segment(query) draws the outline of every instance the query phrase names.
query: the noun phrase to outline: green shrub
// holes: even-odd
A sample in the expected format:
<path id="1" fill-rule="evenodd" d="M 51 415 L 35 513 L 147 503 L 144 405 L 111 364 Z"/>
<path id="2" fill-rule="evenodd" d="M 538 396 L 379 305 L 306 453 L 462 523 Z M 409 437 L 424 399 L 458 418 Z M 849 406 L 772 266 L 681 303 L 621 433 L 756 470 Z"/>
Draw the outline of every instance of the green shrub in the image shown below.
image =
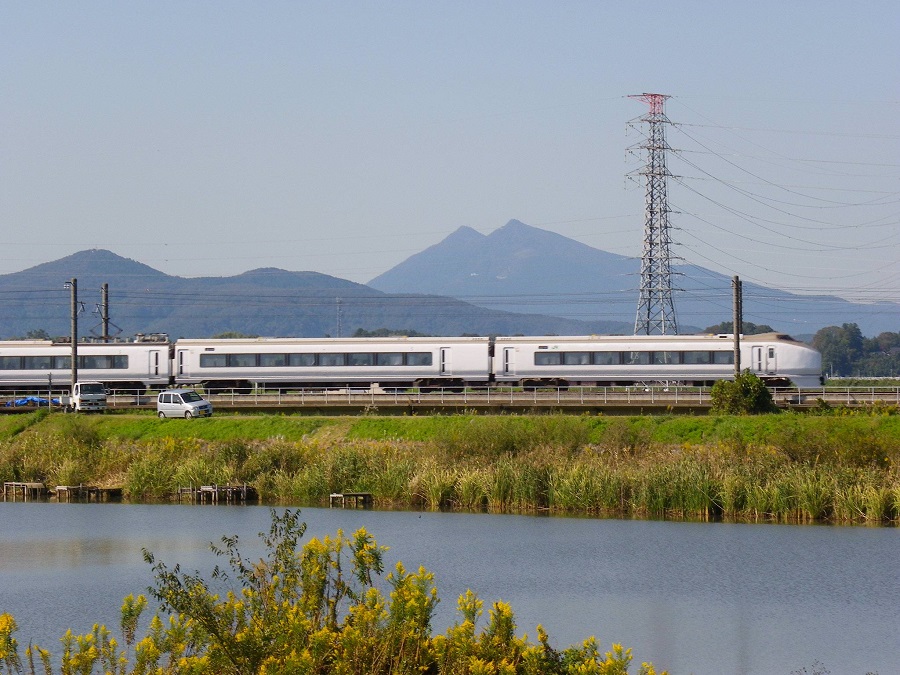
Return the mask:
<path id="1" fill-rule="evenodd" d="M 771 393 L 759 377 L 745 369 L 734 381 L 720 380 L 715 383 L 711 391 L 711 400 L 712 410 L 717 413 L 728 414 L 755 414 L 773 412 L 777 410 Z"/>
<path id="2" fill-rule="evenodd" d="M 639 420 L 627 417 L 621 417 L 610 421 L 603 432 L 601 442 L 604 447 L 613 451 L 620 451 L 632 454 L 648 449 L 651 443 L 651 432 L 647 425 L 640 424 Z"/>

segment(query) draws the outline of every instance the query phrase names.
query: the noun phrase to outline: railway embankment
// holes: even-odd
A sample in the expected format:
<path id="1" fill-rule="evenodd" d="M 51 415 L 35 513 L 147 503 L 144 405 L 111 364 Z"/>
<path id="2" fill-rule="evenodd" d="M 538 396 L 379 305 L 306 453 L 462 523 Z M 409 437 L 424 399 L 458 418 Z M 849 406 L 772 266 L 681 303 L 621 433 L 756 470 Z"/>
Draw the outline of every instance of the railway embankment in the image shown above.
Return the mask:
<path id="1" fill-rule="evenodd" d="M 863 414 L 727 416 L 484 415 L 315 417 L 284 415 L 224 415 L 202 420 L 159 420 L 147 413 L 80 416 L 43 411 L 0 418 L 0 477 L 2 481 L 43 482 L 51 491 L 57 484 L 120 488 L 127 501 L 170 500 L 184 486 L 249 484 L 267 504 L 326 505 L 331 492 L 371 492 L 377 507 L 542 512 L 606 516 L 726 519 L 784 522 L 900 523 L 900 417 L 888 410 Z"/>

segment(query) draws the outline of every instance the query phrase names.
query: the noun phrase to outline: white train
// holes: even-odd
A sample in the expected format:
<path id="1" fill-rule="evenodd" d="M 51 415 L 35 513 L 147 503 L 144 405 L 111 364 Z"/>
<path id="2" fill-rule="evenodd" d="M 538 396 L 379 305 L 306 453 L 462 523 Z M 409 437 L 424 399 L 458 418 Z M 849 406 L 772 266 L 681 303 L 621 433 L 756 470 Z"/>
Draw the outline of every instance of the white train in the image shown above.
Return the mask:
<path id="1" fill-rule="evenodd" d="M 286 389 L 304 387 L 355 387 L 377 385 L 395 387 L 484 386 L 491 380 L 490 339 L 481 337 L 451 338 L 392 337 L 388 338 L 278 338 L 199 340 L 179 340 L 174 344 L 173 373 L 175 382 L 180 385 L 201 385 L 208 389 L 248 389 L 255 386 Z"/>
<path id="2" fill-rule="evenodd" d="M 140 389 L 173 386 L 201 386 L 210 391 L 259 387 L 274 389 L 353 387 L 451 387 L 505 385 L 541 386 L 618 385 L 662 381 L 705 386 L 734 376 L 732 335 L 679 335 L 675 336 L 641 336 L 405 338 L 315 338 L 193 339 L 78 344 L 79 378 L 101 381 L 111 389 Z M 820 384 L 821 356 L 818 351 L 781 333 L 745 336 L 741 340 L 741 364 L 772 386 L 812 387 Z M 24 390 L 69 387 L 71 345 L 45 341 L 0 341 L 0 388 Z"/>
<path id="3" fill-rule="evenodd" d="M 156 342 L 78 343 L 78 379 L 104 382 L 110 389 L 141 389 L 167 387 L 171 379 L 170 345 L 167 340 Z M 71 388 L 71 343 L 40 340 L 0 341 L 0 388 L 8 390 L 36 391 L 67 390 Z"/>
<path id="4" fill-rule="evenodd" d="M 733 335 L 723 335 L 692 335 L 548 337 L 497 337 L 494 342 L 493 373 L 495 382 L 524 385 L 549 383 L 561 386 L 582 385 L 629 385 L 638 382 L 667 381 L 706 386 L 717 380 L 734 378 L 734 350 Z M 741 336 L 740 360 L 741 370 L 748 369 L 771 386 L 813 387 L 821 383 L 821 353 L 783 333 Z"/>

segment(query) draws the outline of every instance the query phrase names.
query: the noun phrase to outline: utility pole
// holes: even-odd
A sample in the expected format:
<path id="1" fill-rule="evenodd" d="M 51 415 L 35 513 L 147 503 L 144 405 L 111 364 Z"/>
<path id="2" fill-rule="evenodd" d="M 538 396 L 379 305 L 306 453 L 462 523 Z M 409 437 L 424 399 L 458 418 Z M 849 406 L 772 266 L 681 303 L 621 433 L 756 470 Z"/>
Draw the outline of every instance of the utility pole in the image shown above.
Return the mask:
<path id="1" fill-rule="evenodd" d="M 336 300 L 336 330 L 338 338 L 342 337 L 342 300 L 339 296 Z"/>
<path id="2" fill-rule="evenodd" d="M 109 333 L 109 294 L 108 296 L 109 287 L 108 283 L 103 283 L 101 287 L 101 304 L 100 313 L 101 311 L 102 332 L 101 337 L 104 343 L 108 343 L 110 338 Z"/>
<path id="3" fill-rule="evenodd" d="M 737 380 L 741 372 L 740 343 L 740 338 L 742 331 L 742 282 L 736 274 L 732 279 L 733 299 L 734 366 L 735 381 Z"/>
<path id="4" fill-rule="evenodd" d="M 71 391 L 74 392 L 74 388 L 78 377 L 78 352 L 77 348 L 78 342 L 78 308 L 77 279 L 73 278 L 66 285 L 70 288 L 71 296 L 71 335 L 70 339 L 71 343 Z"/>
<path id="5" fill-rule="evenodd" d="M 646 150 L 647 164 L 638 172 L 645 177 L 645 217 L 643 247 L 641 266 L 640 294 L 635 323 L 634 334 L 677 334 L 678 330 L 672 295 L 670 252 L 671 244 L 667 195 L 667 177 L 671 175 L 666 166 L 666 152 L 670 149 L 665 139 L 665 125 L 671 123 L 664 113 L 664 103 L 669 95 L 646 93 L 629 97 L 649 104 L 650 112 L 639 119 L 650 127 L 645 142 L 636 147 Z"/>

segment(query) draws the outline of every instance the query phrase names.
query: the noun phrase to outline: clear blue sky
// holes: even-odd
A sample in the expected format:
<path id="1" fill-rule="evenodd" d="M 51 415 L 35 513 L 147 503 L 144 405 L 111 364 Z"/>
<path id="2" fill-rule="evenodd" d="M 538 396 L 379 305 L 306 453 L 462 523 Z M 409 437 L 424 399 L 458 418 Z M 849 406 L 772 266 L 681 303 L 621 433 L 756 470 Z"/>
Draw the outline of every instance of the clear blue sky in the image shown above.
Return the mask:
<path id="1" fill-rule="evenodd" d="M 13 272 L 87 248 L 104 248 L 180 276 L 229 275 L 260 267 L 311 270 L 365 282 L 466 224 L 486 234 L 514 218 L 616 253 L 640 256 L 644 204 L 643 187 L 625 175 L 640 168 L 641 158 L 625 151 L 642 139 L 627 123 L 647 110 L 628 94 L 667 93 L 668 143 L 683 153 L 670 156 L 669 168 L 680 177 L 668 185 L 677 254 L 696 264 L 789 290 L 828 290 L 850 297 L 900 299 L 900 2 L 886 1 L 622 2 L 91 2 L 51 3 L 38 1 L 0 3 L 0 273 Z"/>

